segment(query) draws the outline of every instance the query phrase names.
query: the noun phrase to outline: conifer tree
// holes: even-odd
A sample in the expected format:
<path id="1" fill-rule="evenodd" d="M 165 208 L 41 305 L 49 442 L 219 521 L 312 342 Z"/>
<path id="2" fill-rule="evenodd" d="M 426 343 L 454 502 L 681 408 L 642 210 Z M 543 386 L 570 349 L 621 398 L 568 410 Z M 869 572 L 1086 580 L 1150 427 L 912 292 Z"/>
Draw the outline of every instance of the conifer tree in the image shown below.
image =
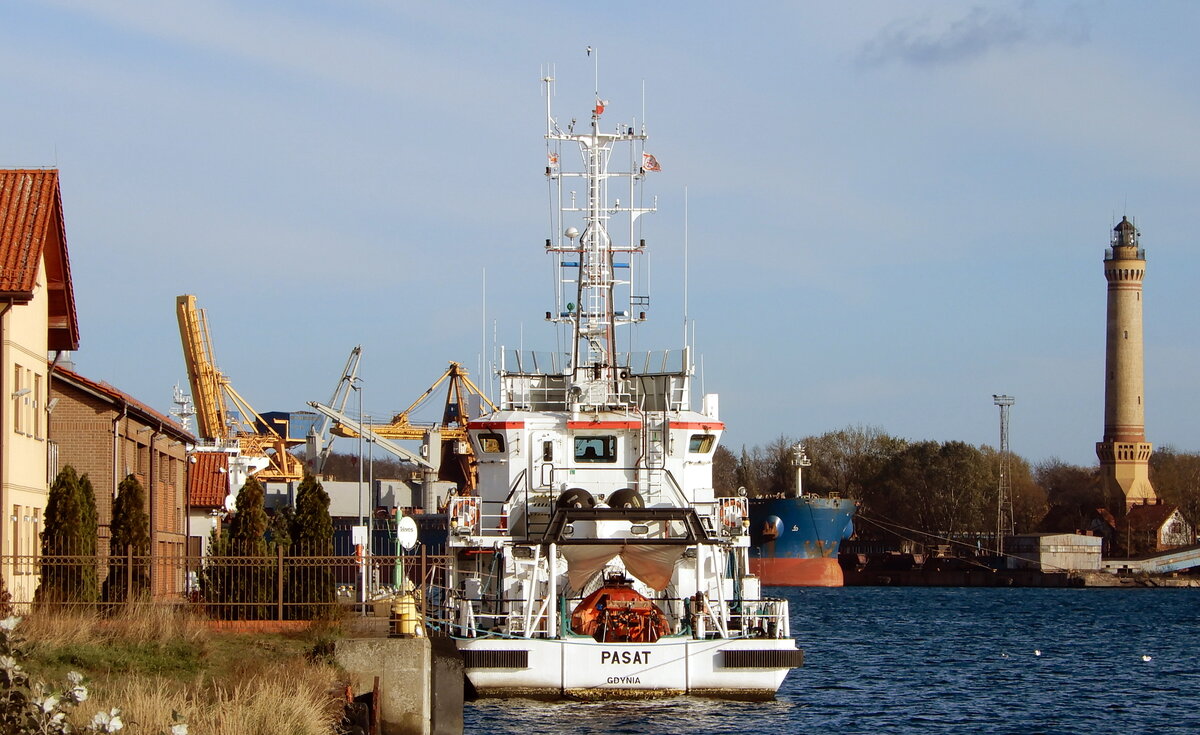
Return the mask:
<path id="1" fill-rule="evenodd" d="M 268 519 L 265 509 L 265 492 L 260 482 L 251 476 L 238 494 L 229 533 L 229 555 L 242 558 L 230 571 L 230 601 L 236 603 L 232 611 L 236 619 L 260 619 L 266 611 L 261 605 L 271 599 L 271 570 L 267 556 L 266 532 L 268 525 Z"/>
<path id="2" fill-rule="evenodd" d="M 98 577 L 95 562 L 97 539 L 97 525 L 94 492 L 86 475 L 80 478 L 72 466 L 66 465 L 59 473 L 51 487 L 47 500 L 42 538 L 42 567 L 41 582 L 34 599 L 39 603 L 54 603 L 67 602 L 94 603 L 98 597 Z"/>
<path id="3" fill-rule="evenodd" d="M 120 483 L 114 506 L 111 526 L 109 570 L 102 589 L 104 601 L 113 603 L 122 602 L 135 598 L 148 592 L 150 584 L 148 565 L 148 558 L 151 553 L 150 527 L 144 490 L 135 476 L 130 474 Z M 127 555 L 131 551 L 134 558 L 131 570 L 128 565 Z"/>
<path id="4" fill-rule="evenodd" d="M 219 524 L 213 527 L 210 533 L 205 557 L 199 577 L 200 592 L 208 607 L 209 614 L 218 619 L 229 619 L 230 607 L 224 603 L 231 602 L 229 593 L 230 583 L 229 576 L 231 568 L 226 558 L 229 554 L 229 538 Z"/>
<path id="5" fill-rule="evenodd" d="M 285 554 L 290 551 L 292 544 L 292 532 L 295 512 L 291 506 L 284 505 L 275 509 L 270 516 L 267 532 L 268 554 L 274 556 L 279 548 L 283 549 Z"/>
<path id="6" fill-rule="evenodd" d="M 334 611 L 335 593 L 335 583 L 330 565 L 312 557 L 327 557 L 333 555 L 333 526 L 329 511 L 330 500 L 322 485 L 311 475 L 306 474 L 297 491 L 296 510 L 291 532 L 293 555 L 310 559 L 294 562 L 289 580 L 290 600 L 301 604 L 295 607 L 298 616 L 308 619 L 318 617 L 327 616 Z"/>

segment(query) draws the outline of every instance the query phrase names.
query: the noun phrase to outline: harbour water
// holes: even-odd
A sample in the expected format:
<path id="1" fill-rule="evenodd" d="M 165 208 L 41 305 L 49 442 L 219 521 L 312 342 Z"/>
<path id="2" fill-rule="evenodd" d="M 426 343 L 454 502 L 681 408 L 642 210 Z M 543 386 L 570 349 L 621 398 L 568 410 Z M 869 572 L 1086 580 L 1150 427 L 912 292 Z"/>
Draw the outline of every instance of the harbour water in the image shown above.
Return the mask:
<path id="1" fill-rule="evenodd" d="M 487 700 L 467 704 L 465 715 L 466 733 L 596 733 L 641 735 L 691 733 L 737 733 L 741 735 L 772 735 L 780 733 L 1089 733 L 1200 733 L 1200 589 L 854 588 L 781 589 L 790 600 L 793 631 L 806 654 L 805 666 L 792 672 L 773 703 L 741 703 L 685 698 L 648 702 L 563 703 Z"/>

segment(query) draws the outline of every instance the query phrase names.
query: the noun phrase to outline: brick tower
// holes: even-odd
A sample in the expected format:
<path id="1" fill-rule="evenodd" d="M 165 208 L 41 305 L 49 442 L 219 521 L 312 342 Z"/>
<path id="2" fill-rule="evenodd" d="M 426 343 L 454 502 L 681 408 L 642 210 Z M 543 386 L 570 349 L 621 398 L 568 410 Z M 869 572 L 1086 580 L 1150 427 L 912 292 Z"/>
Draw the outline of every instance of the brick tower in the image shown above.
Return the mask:
<path id="1" fill-rule="evenodd" d="M 1144 426 L 1144 389 L 1142 313 L 1142 282 L 1145 271 L 1145 253 L 1139 244 L 1139 232 L 1125 216 L 1114 229 L 1110 246 L 1105 253 L 1104 272 L 1107 283 L 1107 318 L 1104 427 L 1103 440 L 1096 445 L 1105 497 L 1117 511 L 1126 511 L 1133 506 L 1153 502 L 1156 497 L 1148 476 L 1148 462 L 1153 446 L 1146 441 Z"/>

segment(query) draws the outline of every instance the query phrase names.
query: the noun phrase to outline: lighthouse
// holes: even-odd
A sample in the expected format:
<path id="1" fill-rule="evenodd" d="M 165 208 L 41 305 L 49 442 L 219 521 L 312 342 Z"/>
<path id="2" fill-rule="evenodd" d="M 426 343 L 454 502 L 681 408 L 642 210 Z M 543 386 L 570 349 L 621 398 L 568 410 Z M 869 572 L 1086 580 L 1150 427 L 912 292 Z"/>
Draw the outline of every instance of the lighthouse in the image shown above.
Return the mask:
<path id="1" fill-rule="evenodd" d="M 1142 283 L 1145 271 L 1145 251 L 1140 247 L 1138 229 L 1124 216 L 1113 230 L 1110 247 L 1106 249 L 1103 264 L 1107 287 L 1107 312 L 1104 421 L 1103 440 L 1096 445 L 1105 497 L 1115 510 L 1126 511 L 1134 506 L 1153 502 L 1156 496 L 1149 479 L 1148 462 L 1153 447 L 1145 438 L 1144 413 L 1144 373 L 1142 317 Z"/>

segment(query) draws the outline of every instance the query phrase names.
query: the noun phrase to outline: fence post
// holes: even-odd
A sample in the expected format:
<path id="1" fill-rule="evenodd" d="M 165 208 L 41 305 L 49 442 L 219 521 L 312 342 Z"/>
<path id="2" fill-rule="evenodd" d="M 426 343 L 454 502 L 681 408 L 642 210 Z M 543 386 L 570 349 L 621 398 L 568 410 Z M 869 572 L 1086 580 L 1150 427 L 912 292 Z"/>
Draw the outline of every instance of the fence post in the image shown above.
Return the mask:
<path id="1" fill-rule="evenodd" d="M 126 603 L 132 600 L 133 592 L 133 549 L 132 544 L 127 544 L 126 552 L 125 589 L 125 599 Z"/>
<path id="2" fill-rule="evenodd" d="M 284 550 L 282 545 L 277 545 L 277 619 L 281 621 L 284 619 Z"/>
<path id="3" fill-rule="evenodd" d="M 421 543 L 421 568 L 420 587 L 421 591 L 420 598 L 420 606 L 419 613 L 423 616 L 427 613 L 428 607 L 427 602 L 428 588 L 426 576 L 427 572 L 427 550 L 425 544 Z"/>

